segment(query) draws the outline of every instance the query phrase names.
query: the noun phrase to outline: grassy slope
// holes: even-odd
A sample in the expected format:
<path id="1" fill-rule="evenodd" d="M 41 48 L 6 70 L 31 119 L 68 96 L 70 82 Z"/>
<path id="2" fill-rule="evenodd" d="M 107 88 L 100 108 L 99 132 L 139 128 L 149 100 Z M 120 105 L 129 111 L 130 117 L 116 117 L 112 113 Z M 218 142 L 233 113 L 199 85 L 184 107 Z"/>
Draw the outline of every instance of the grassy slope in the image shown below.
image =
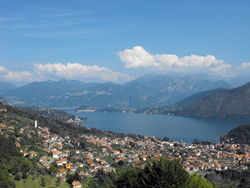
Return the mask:
<path id="1" fill-rule="evenodd" d="M 45 175 L 46 183 L 45 187 L 42 187 L 41 184 L 41 174 L 37 179 L 37 176 L 35 180 L 32 180 L 33 175 L 32 177 L 31 175 L 26 179 L 26 183 L 22 182 L 25 180 L 21 179 L 20 181 L 15 181 L 17 180 L 14 181 L 16 185 L 16 188 L 43 188 L 56 187 L 56 183 L 55 183 L 57 179 L 56 177 L 51 178 L 49 175 Z M 67 184 L 69 183 L 63 182 L 61 181 L 61 182 L 58 188 L 68 188 L 71 187 Z"/>

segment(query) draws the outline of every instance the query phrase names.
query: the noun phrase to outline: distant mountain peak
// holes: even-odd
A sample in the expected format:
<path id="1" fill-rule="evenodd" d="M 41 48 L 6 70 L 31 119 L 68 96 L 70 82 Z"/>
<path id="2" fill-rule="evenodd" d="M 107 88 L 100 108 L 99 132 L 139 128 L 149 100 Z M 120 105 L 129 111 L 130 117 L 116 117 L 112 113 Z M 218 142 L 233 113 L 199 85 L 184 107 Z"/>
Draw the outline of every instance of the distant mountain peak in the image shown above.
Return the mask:
<path id="1" fill-rule="evenodd" d="M 161 106 L 174 104 L 178 101 L 195 93 L 218 88 L 218 84 L 206 80 L 195 78 L 190 78 L 170 77 L 166 74 L 158 74 L 154 73 L 146 75 L 124 84 L 116 84 L 111 82 L 101 83 L 86 83 L 79 81 L 62 79 L 58 81 L 36 82 L 4 93 L 3 97 L 5 97 L 10 104 L 54 108 L 62 108 L 64 107 L 71 108 L 83 105 L 88 105 L 99 108 L 111 107 L 128 108 L 142 108 L 150 106 Z M 227 88 L 227 84 L 223 84 Z"/>

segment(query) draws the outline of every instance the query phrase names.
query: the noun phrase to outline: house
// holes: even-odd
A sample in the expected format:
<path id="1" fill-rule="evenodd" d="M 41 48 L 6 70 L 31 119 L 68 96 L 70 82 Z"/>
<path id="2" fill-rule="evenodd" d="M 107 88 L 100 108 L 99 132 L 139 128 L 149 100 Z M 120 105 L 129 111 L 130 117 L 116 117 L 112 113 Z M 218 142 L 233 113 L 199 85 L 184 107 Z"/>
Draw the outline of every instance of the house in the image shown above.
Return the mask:
<path id="1" fill-rule="evenodd" d="M 7 112 L 7 109 L 0 109 L 1 112 Z"/>
<path id="2" fill-rule="evenodd" d="M 84 176 L 89 177 L 91 175 L 87 173 L 89 172 L 83 173 L 85 172 L 81 172 L 80 171 L 79 176 L 84 177 Z"/>
<path id="3" fill-rule="evenodd" d="M 16 143 L 16 147 L 21 148 L 21 147 L 20 143 Z"/>
<path id="4" fill-rule="evenodd" d="M 0 128 L 3 130 L 7 128 L 8 127 L 4 124 L 0 124 Z"/>
<path id="5" fill-rule="evenodd" d="M 67 168 L 72 172 L 75 172 L 76 170 L 76 168 L 74 167 L 69 167 L 71 168 Z"/>
<path id="6" fill-rule="evenodd" d="M 63 164 L 67 164 L 67 158 L 61 158 L 60 161 L 62 161 Z"/>
<path id="7" fill-rule="evenodd" d="M 75 165 L 77 167 L 84 167 L 83 163 L 79 162 L 76 162 Z"/>
<path id="8" fill-rule="evenodd" d="M 103 168 L 103 171 L 106 172 L 116 172 L 116 169 L 112 167 L 106 167 L 108 168 Z"/>
<path id="9" fill-rule="evenodd" d="M 114 150 L 113 153 L 115 155 L 120 154 L 120 151 L 118 150 Z"/>
<path id="10" fill-rule="evenodd" d="M 59 149 L 62 149 L 62 144 L 58 144 L 55 146 Z"/>
<path id="11" fill-rule="evenodd" d="M 58 171 L 56 174 L 56 177 L 60 177 L 63 176 L 63 173 Z"/>
<path id="12" fill-rule="evenodd" d="M 59 151 L 55 150 L 57 151 L 52 151 L 52 157 L 58 159 L 60 158 L 61 152 L 62 151 Z"/>
<path id="13" fill-rule="evenodd" d="M 147 155 L 144 155 L 140 157 L 142 161 L 146 161 L 147 159 Z"/>
<path id="14" fill-rule="evenodd" d="M 61 174 L 66 175 L 67 170 L 65 169 L 59 169 L 58 172 L 63 173 Z"/>
<path id="15" fill-rule="evenodd" d="M 47 157 L 46 156 L 42 156 L 39 161 L 39 162 L 43 162 L 47 161 Z"/>
<path id="16" fill-rule="evenodd" d="M 49 164 L 45 165 L 46 168 L 49 169 L 51 165 Z"/>
<path id="17" fill-rule="evenodd" d="M 64 158 L 65 157 L 68 157 L 70 153 L 70 151 L 69 150 L 65 150 L 63 153 Z"/>
<path id="18" fill-rule="evenodd" d="M 69 163 L 65 165 L 66 169 L 73 167 L 73 164 Z"/>
<path id="19" fill-rule="evenodd" d="M 30 151 L 29 154 L 30 154 L 30 158 L 37 156 L 36 152 L 34 151 Z"/>
<path id="20" fill-rule="evenodd" d="M 63 162 L 61 161 L 56 161 L 57 165 L 58 166 L 62 166 L 63 164 Z"/>
<path id="21" fill-rule="evenodd" d="M 73 181 L 72 183 L 72 187 L 75 188 L 82 188 L 82 184 L 78 181 Z"/>

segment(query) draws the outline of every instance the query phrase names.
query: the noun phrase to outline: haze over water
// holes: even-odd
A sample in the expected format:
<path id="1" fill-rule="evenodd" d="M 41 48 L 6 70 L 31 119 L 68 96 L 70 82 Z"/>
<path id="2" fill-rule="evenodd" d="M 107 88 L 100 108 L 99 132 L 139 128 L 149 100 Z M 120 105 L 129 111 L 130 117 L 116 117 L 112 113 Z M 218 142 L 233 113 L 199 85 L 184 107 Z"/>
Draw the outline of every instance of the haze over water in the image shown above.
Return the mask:
<path id="1" fill-rule="evenodd" d="M 159 138 L 166 136 L 170 138 L 170 140 L 187 142 L 192 143 L 194 139 L 200 140 L 208 140 L 214 142 L 219 142 L 219 137 L 228 133 L 232 129 L 240 125 L 245 124 L 249 124 L 250 120 L 244 119 L 231 119 L 209 118 L 190 118 L 174 116 L 161 115 L 141 114 L 119 113 L 88 112 L 83 112 L 79 113 L 72 111 L 67 111 L 68 113 L 73 114 L 79 117 L 87 117 L 87 121 L 82 123 L 85 127 L 90 128 L 94 128 L 102 130 L 111 131 L 119 133 L 123 133 L 127 134 L 129 133 L 138 134 L 146 136 L 155 136 Z"/>

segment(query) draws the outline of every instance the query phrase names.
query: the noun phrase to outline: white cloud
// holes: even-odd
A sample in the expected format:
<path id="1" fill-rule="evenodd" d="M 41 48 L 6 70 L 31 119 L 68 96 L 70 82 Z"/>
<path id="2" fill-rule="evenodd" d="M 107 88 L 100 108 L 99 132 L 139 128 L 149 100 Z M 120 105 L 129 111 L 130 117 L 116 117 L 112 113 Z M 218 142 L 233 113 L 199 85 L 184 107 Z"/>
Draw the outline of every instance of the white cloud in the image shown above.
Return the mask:
<path id="1" fill-rule="evenodd" d="M 240 77 L 245 77 L 249 78 L 250 76 L 250 62 L 245 62 L 243 63 L 239 66 L 234 69 L 235 76 L 236 75 Z"/>
<path id="2" fill-rule="evenodd" d="M 210 55 L 204 56 L 193 55 L 189 56 L 179 57 L 173 54 L 159 54 L 153 55 L 146 51 L 143 47 L 139 46 L 135 46 L 134 48 L 118 52 L 118 54 L 124 63 L 126 68 L 152 68 L 156 70 L 168 72 L 191 73 L 189 72 L 206 73 L 211 74 L 218 75 L 222 73 L 227 75 L 220 75 L 223 76 L 228 76 L 225 70 L 229 69 L 232 65 L 227 64 L 222 60 L 217 60 L 214 56 Z"/>
<path id="3" fill-rule="evenodd" d="M 65 65 L 61 63 L 57 63 L 51 64 L 49 63 L 44 65 L 42 64 L 35 64 L 35 71 L 39 76 L 39 77 L 44 79 L 45 77 L 49 78 L 53 78 L 53 77 L 58 79 L 63 78 L 71 79 L 75 79 L 83 81 L 105 81 L 120 82 L 129 81 L 131 77 L 126 74 L 121 73 L 117 72 L 113 72 L 112 70 L 102 67 L 100 67 L 96 65 L 90 66 L 82 65 L 78 63 L 68 63 Z"/>
<path id="4" fill-rule="evenodd" d="M 1 66 L 0 67 L 0 78 L 7 81 L 22 82 L 33 81 L 33 74 L 27 71 L 17 72 L 12 71 L 5 68 Z"/>
<path id="5" fill-rule="evenodd" d="M 156 66 L 153 64 L 157 64 L 155 62 L 154 56 L 149 53 L 150 52 L 145 51 L 142 47 L 138 46 L 136 46 L 132 49 L 127 49 L 123 51 L 118 53 L 121 59 L 125 64 L 126 68 L 134 68 L 143 67 L 143 68 L 151 66 Z"/>
<path id="6" fill-rule="evenodd" d="M 245 61 L 243 64 L 242 62 L 242 65 L 238 67 L 238 71 L 240 71 L 247 72 L 249 75 L 250 67 L 250 62 L 246 63 Z"/>

